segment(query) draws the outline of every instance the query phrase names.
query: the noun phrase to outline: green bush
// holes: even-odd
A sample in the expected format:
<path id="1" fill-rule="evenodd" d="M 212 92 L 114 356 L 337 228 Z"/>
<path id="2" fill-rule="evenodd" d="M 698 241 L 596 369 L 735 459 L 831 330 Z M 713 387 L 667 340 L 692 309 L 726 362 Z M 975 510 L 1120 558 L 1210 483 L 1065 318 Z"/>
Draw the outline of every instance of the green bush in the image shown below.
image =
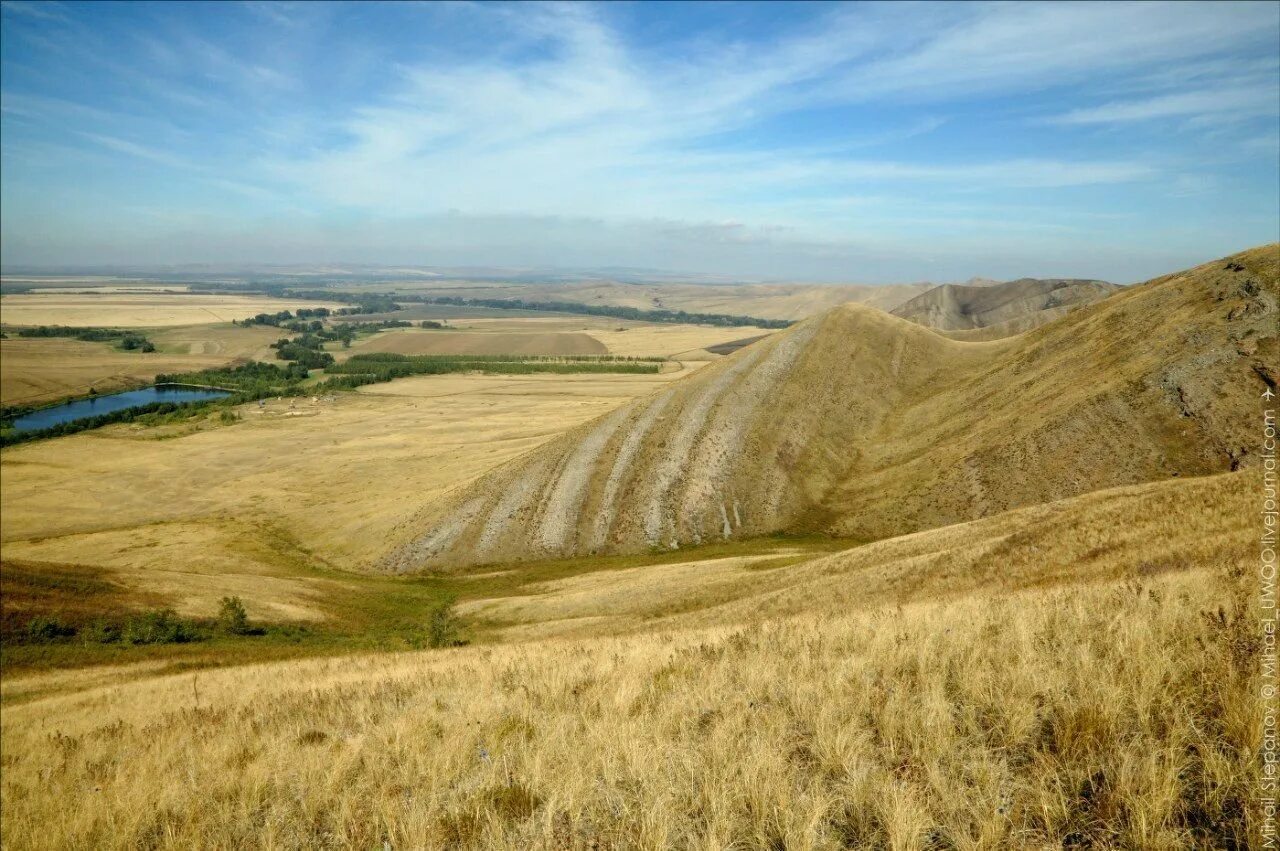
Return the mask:
<path id="1" fill-rule="evenodd" d="M 25 630 L 25 639 L 31 643 L 45 643 L 57 640 L 58 638 L 67 637 L 75 634 L 74 628 L 61 622 L 56 618 L 37 616 L 27 623 Z"/>
<path id="2" fill-rule="evenodd" d="M 235 596 L 221 598 L 217 620 L 218 628 L 223 632 L 230 635 L 245 635 L 251 632 L 246 611 L 240 598 Z"/>
<path id="3" fill-rule="evenodd" d="M 145 613 L 129 618 L 124 625 L 122 636 L 124 642 L 137 645 L 148 644 L 186 643 L 200 640 L 202 636 L 193 624 L 182 620 L 172 610 L 164 609 Z"/>
<path id="4" fill-rule="evenodd" d="M 123 631 L 120 624 L 102 620 L 98 620 L 93 622 L 81 632 L 81 637 L 86 643 L 109 644 L 115 643 L 121 640 Z"/>
<path id="5" fill-rule="evenodd" d="M 451 601 L 441 604 L 432 610 L 428 622 L 427 634 L 429 647 L 440 648 L 461 646 L 467 643 L 461 636 L 461 624 L 453 610 L 453 605 Z"/>

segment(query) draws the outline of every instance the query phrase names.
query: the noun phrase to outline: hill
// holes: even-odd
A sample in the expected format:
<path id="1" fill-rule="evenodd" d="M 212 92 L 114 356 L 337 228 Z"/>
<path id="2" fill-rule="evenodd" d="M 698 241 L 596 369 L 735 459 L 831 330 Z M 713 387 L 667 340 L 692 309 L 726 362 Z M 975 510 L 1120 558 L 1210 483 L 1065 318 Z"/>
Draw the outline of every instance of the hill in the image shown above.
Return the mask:
<path id="1" fill-rule="evenodd" d="M 849 550 L 793 569 L 756 571 L 771 587 L 723 606 L 706 586 L 672 604 L 677 618 L 641 617 L 623 634 L 228 667 L 60 672 L 10 692 L 0 726 L 5 752 L 3 842 L 13 848 L 274 847 L 521 849 L 532 848 L 1263 848 L 1254 782 L 1263 729 L 1256 718 L 1261 653 L 1246 578 L 1206 566 L 1240 564 L 1255 547 L 1249 524 L 1257 471 L 1118 489 Z M 587 606 L 615 615 L 608 570 Z"/>
<path id="2" fill-rule="evenodd" d="M 927 291 L 892 309 L 893 315 L 941 331 L 967 331 L 987 329 L 984 339 L 993 339 L 1023 332 L 1063 316 L 1079 306 L 1104 298 L 1118 290 L 1117 286 L 1103 281 L 1067 279 L 1036 279 L 1026 278 L 1000 283 L 982 281 L 974 285 L 945 284 Z"/>
<path id="3" fill-rule="evenodd" d="M 756 343 L 651 396 L 632 403 L 551 442 L 434 502 L 396 532 L 405 542 L 384 559 L 384 567 L 398 571 L 457 568 L 468 564 L 666 548 L 779 531 L 819 530 L 871 540 L 949 524 L 1114 486 L 1233 470 L 1256 462 L 1253 416 L 1263 382 L 1274 384 L 1280 356 L 1275 322 L 1280 285 L 1280 246 L 1269 245 L 1132 287 L 1016 338 L 980 343 L 949 340 L 923 327 L 861 305 L 844 305 Z"/>

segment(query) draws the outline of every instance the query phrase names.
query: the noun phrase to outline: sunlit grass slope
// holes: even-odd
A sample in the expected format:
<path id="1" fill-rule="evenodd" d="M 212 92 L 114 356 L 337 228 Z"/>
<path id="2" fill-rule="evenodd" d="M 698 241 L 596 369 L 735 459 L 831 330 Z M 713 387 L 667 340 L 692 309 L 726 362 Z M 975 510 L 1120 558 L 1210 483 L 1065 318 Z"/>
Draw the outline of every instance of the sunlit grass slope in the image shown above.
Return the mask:
<path id="1" fill-rule="evenodd" d="M 1259 482 L 1248 472 L 1092 494 L 1021 513 L 864 546 L 794 569 L 790 580 L 762 595 L 654 621 L 629 635 L 253 666 L 114 684 L 87 676 L 84 691 L 9 706 L 2 715 L 5 847 L 526 848 L 1244 848 L 1258 837 L 1249 783 L 1259 744 L 1252 694 L 1257 649 L 1242 573 L 1252 536 L 1240 521 Z"/>

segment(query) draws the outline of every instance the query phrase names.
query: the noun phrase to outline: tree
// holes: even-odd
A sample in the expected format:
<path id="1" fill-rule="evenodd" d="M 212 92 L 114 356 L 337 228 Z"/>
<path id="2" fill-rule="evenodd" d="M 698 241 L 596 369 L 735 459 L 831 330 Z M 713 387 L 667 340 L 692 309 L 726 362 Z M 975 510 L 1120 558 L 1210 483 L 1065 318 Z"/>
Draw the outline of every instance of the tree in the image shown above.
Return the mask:
<path id="1" fill-rule="evenodd" d="M 220 606 L 217 620 L 219 628 L 224 632 L 231 635 L 244 635 L 250 632 L 247 614 L 242 602 L 239 597 L 223 597 L 220 602 Z"/>

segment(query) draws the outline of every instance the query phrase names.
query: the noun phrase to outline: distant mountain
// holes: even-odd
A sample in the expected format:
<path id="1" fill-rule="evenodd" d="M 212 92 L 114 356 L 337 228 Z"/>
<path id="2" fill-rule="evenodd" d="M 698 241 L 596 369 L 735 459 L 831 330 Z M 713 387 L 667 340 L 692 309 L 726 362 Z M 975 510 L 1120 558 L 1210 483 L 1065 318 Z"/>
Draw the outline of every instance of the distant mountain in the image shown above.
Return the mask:
<path id="1" fill-rule="evenodd" d="M 633 552 L 785 531 L 823 531 L 872 540 L 960 522 L 1112 487 L 1222 472 L 1259 464 L 1255 426 L 1258 393 L 1279 381 L 1280 246 L 1270 245 L 1123 290 L 1025 334 L 976 347 L 864 305 L 846 304 L 748 345 L 652 396 L 634 402 L 562 436 L 429 504 L 396 534 L 401 543 L 383 562 L 389 570 L 455 569 L 471 564 Z M 1098 282 L 1018 282 L 981 290 L 995 295 L 977 314 L 997 320 L 1010 292 L 1052 311 L 1044 297 L 1112 292 Z"/>
<path id="2" fill-rule="evenodd" d="M 1104 281 L 1072 279 L 1039 279 L 1026 278 L 1005 282 L 993 282 L 977 278 L 964 285 L 947 284 L 935 287 L 892 309 L 892 313 L 911 322 L 945 332 L 965 332 L 988 329 L 980 338 L 991 339 L 1024 332 L 1058 318 L 1078 307 L 1109 296 L 1120 288 Z"/>

